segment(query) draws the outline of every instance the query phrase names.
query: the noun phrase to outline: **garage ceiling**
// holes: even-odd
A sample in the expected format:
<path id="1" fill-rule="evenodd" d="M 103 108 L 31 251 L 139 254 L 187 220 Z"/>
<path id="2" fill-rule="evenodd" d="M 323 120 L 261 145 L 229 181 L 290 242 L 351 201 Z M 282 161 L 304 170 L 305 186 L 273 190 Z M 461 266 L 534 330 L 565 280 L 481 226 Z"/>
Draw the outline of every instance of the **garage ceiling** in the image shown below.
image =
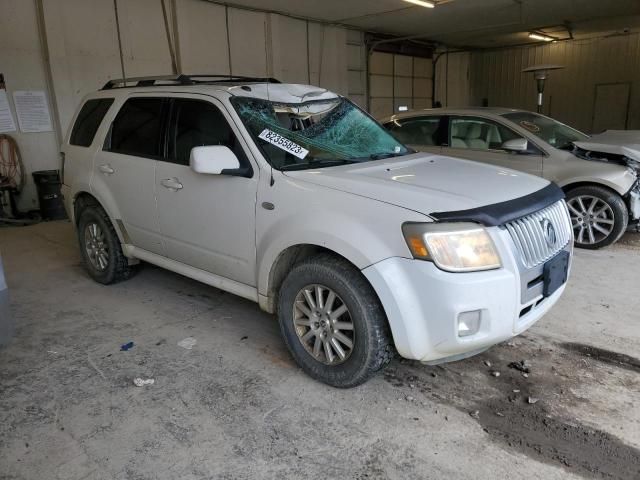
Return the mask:
<path id="1" fill-rule="evenodd" d="M 558 38 L 566 38 L 569 34 L 566 27 L 570 28 L 576 38 L 598 35 L 609 35 L 624 34 L 627 29 L 632 32 L 640 30 L 640 0 L 443 0 L 433 9 L 413 5 L 402 0 L 293 0 L 235 0 L 231 2 L 213 2 L 224 4 L 283 13 L 299 17 L 343 24 L 370 31 L 393 34 L 399 36 L 424 35 L 424 39 L 452 46 L 492 47 L 531 42 L 527 34 L 532 30 L 544 31 Z"/>

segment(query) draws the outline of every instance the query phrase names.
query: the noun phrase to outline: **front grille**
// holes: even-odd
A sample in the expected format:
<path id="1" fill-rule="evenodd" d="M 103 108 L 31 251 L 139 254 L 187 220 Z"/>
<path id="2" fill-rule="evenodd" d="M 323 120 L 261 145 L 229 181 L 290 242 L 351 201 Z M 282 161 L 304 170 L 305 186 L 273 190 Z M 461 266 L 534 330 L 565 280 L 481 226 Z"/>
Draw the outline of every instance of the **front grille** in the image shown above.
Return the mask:
<path id="1" fill-rule="evenodd" d="M 570 217 L 564 200 L 561 200 L 546 208 L 522 218 L 506 223 L 505 225 L 521 257 L 525 267 L 530 268 L 536 267 L 551 258 L 572 240 L 572 233 Z"/>

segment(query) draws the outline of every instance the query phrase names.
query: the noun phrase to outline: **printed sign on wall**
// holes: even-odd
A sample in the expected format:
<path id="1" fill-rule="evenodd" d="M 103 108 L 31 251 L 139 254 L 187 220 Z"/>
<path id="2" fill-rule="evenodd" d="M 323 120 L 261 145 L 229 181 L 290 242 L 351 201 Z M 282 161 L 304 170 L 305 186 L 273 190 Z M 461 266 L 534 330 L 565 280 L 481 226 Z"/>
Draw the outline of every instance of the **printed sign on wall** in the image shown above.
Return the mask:
<path id="1" fill-rule="evenodd" d="M 44 91 L 14 91 L 13 95 L 15 107 L 19 125 L 21 131 L 26 133 L 37 132 L 48 132 L 53 130 L 47 98 Z"/>
<path id="2" fill-rule="evenodd" d="M 7 93 L 5 89 L 0 89 L 0 133 L 12 132 L 16 131 L 16 127 L 14 119 L 8 99 Z"/>

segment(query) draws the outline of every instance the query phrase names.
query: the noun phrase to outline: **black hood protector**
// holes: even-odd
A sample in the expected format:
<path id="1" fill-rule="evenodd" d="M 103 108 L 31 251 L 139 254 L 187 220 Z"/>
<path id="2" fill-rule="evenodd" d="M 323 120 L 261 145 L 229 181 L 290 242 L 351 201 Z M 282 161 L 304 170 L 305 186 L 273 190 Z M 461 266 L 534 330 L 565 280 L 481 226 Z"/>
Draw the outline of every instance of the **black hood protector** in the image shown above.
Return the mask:
<path id="1" fill-rule="evenodd" d="M 495 226 L 499 226 L 509 222 L 529 215 L 553 204 L 560 200 L 565 198 L 563 190 L 553 182 L 542 189 L 525 196 L 511 200 L 466 210 L 443 212 L 434 212 L 429 215 L 439 222 L 472 222 L 479 223 L 488 227 Z"/>

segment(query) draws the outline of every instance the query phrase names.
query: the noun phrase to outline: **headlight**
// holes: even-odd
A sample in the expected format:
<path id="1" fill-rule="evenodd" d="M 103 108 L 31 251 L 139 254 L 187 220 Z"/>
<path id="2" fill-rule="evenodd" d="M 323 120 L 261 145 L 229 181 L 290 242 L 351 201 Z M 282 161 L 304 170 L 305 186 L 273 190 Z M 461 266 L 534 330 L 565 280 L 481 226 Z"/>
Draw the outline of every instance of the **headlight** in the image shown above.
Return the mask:
<path id="1" fill-rule="evenodd" d="M 494 243 L 490 236 L 484 228 L 472 223 L 448 224 L 437 224 L 407 223 L 402 226 L 404 236 L 413 255 L 417 259 L 432 261 L 442 270 L 453 272 L 466 272 L 486 270 L 500 268 L 502 264 Z"/>

